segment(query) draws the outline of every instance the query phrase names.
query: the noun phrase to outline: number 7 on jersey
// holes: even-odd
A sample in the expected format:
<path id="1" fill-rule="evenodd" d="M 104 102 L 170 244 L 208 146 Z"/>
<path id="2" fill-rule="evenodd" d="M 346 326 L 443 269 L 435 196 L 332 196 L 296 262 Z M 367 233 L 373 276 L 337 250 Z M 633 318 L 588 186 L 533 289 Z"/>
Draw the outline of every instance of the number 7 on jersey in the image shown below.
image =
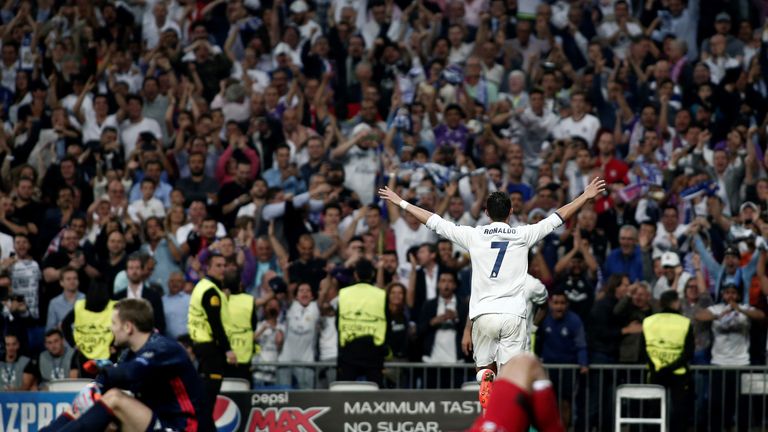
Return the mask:
<path id="1" fill-rule="evenodd" d="M 491 249 L 500 249 L 497 256 L 491 273 L 490 278 L 497 278 L 500 267 L 506 253 L 507 248 L 509 241 L 500 241 L 496 242 L 491 242 Z"/>

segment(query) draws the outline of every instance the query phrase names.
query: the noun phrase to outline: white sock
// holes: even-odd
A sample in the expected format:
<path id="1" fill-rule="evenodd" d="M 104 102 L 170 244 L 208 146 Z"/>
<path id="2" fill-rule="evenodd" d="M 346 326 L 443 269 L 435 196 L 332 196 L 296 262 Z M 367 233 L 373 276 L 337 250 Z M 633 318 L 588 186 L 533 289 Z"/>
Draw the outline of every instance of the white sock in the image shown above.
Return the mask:
<path id="1" fill-rule="evenodd" d="M 492 370 L 488 369 L 482 369 L 476 373 L 476 380 L 479 384 L 480 383 L 482 382 L 482 378 L 485 373 L 485 371 L 490 371 L 492 375 L 492 377 L 491 381 L 493 381 L 494 378 L 495 380 L 495 374 Z"/>
<path id="2" fill-rule="evenodd" d="M 532 387 L 533 391 L 540 391 L 552 386 L 552 382 L 549 380 L 537 380 L 532 383 Z"/>

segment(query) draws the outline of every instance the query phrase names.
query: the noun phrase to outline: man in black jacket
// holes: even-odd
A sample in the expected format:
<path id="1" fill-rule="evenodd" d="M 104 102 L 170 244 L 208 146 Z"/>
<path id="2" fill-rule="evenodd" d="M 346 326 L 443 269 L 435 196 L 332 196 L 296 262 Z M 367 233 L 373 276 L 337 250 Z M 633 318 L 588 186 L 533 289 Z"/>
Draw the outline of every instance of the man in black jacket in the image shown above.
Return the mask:
<path id="1" fill-rule="evenodd" d="M 161 295 L 145 283 L 144 256 L 140 253 L 136 252 L 129 256 L 126 265 L 126 276 L 128 280 L 128 286 L 126 290 L 118 292 L 114 296 L 114 300 L 120 300 L 126 298 L 142 298 L 148 301 L 152 307 L 154 315 L 154 322 L 157 329 L 163 335 L 165 331 L 165 317 Z"/>
<path id="2" fill-rule="evenodd" d="M 425 301 L 420 315 L 419 330 L 424 343 L 423 348 L 423 361 L 427 363 L 455 363 L 465 359 L 461 349 L 461 341 L 468 314 L 468 305 L 454 294 L 458 283 L 456 274 L 445 269 L 438 277 L 437 287 L 438 297 Z M 442 374 L 437 383 L 433 382 L 437 377 L 428 373 L 427 382 L 428 387 L 450 385 L 448 376 Z"/>
<path id="3" fill-rule="evenodd" d="M 415 280 L 413 286 L 408 295 L 408 304 L 412 306 L 412 310 L 417 314 L 421 313 L 427 301 L 435 300 L 438 295 L 437 281 L 441 273 L 441 269 L 437 261 L 437 248 L 435 244 L 429 243 L 424 243 L 417 248 L 416 257 L 417 261 L 420 267 L 415 273 Z"/>

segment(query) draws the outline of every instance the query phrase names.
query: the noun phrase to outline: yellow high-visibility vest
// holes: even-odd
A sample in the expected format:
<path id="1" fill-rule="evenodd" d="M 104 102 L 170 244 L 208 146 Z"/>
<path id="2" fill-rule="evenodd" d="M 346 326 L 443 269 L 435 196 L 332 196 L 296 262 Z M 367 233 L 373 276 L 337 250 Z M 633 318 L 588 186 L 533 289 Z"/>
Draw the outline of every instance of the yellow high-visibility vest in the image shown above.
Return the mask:
<path id="1" fill-rule="evenodd" d="M 110 300 L 104 310 L 98 312 L 90 311 L 85 308 L 86 302 L 84 298 L 76 301 L 74 308 L 74 315 L 73 334 L 76 345 L 79 351 L 88 359 L 108 359 L 110 356 L 110 347 L 113 341 L 114 336 L 111 330 L 111 320 L 114 307 L 115 301 Z"/>
<path id="2" fill-rule="evenodd" d="M 338 304 L 338 325 L 339 343 L 342 348 L 352 341 L 361 337 L 371 336 L 375 346 L 382 346 L 385 342 L 387 322 L 386 317 L 386 295 L 385 290 L 366 283 L 360 283 L 340 290 Z"/>
<path id="3" fill-rule="evenodd" d="M 206 313 L 202 303 L 204 294 L 210 289 L 215 290 L 219 297 L 220 305 L 213 305 L 220 307 L 222 325 L 226 329 L 229 324 L 229 319 L 228 302 L 226 297 L 216 284 L 207 278 L 203 278 L 197 283 L 192 292 L 190 300 L 188 319 L 188 329 L 191 340 L 196 343 L 204 343 L 213 341 L 213 333 Z"/>
<path id="4" fill-rule="evenodd" d="M 254 306 L 254 297 L 248 294 L 242 293 L 231 295 L 228 299 L 229 323 L 225 328 L 231 347 L 237 358 L 238 363 L 243 364 L 250 364 L 254 351 L 254 330 L 251 322 Z"/>
<path id="5" fill-rule="evenodd" d="M 687 334 L 690 328 L 690 319 L 675 313 L 658 313 L 645 318 L 642 323 L 647 353 L 656 370 L 658 370 L 673 363 L 683 354 Z M 680 367 L 674 371 L 674 375 L 682 375 L 686 373 L 686 367 Z"/>

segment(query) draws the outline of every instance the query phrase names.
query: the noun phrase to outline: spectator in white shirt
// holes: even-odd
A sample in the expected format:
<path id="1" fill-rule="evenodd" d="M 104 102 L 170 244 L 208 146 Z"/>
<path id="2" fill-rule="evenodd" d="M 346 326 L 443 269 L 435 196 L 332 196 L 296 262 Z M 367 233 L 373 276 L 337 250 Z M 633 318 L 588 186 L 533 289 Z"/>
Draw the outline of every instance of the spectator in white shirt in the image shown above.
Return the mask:
<path id="1" fill-rule="evenodd" d="M 162 138 L 162 132 L 159 124 L 153 119 L 145 118 L 143 114 L 143 101 L 141 97 L 135 94 L 127 95 L 124 109 L 126 118 L 120 125 L 120 136 L 126 158 L 135 150 L 141 133 L 146 132 L 153 134 L 156 139 Z"/>
<path id="2" fill-rule="evenodd" d="M 565 155 L 561 167 L 563 171 L 562 179 L 568 181 L 568 200 L 572 200 L 579 196 L 584 190 L 591 180 L 592 172 L 594 165 L 590 152 L 585 144 L 580 139 L 575 139 L 569 144 L 565 151 Z M 573 160 L 568 160 L 573 156 L 575 156 Z"/>
<path id="3" fill-rule="evenodd" d="M 154 197 L 156 186 L 155 181 L 149 177 L 145 177 L 141 182 L 141 199 L 132 202 L 128 209 L 128 214 L 135 223 L 141 223 L 151 217 L 165 218 L 165 208 L 162 202 L 158 199 Z"/>
<path id="4" fill-rule="evenodd" d="M 309 283 L 298 283 L 294 299 L 292 294 L 289 290 L 290 306 L 285 314 L 285 338 L 283 348 L 278 358 L 280 362 L 315 362 L 317 352 L 318 324 L 320 320 L 320 311 L 316 303 L 313 299 L 312 289 Z M 313 387 L 314 371 L 307 368 L 295 367 L 287 369 L 283 369 L 278 372 L 278 379 L 281 384 L 291 384 L 292 378 L 296 380 L 299 388 L 305 389 Z"/>
<path id="5" fill-rule="evenodd" d="M 685 288 L 688 281 L 694 277 L 687 272 L 684 271 L 677 252 L 667 251 L 662 254 L 661 258 L 662 274 L 656 282 L 652 292 L 653 298 L 658 300 L 663 292 L 670 290 L 675 290 L 679 293 L 685 294 Z"/>
<path id="6" fill-rule="evenodd" d="M 151 50 L 157 47 L 160 37 L 160 31 L 165 27 L 168 22 L 168 6 L 162 1 L 157 1 L 152 8 L 152 14 L 145 14 L 144 21 L 142 27 L 142 39 L 146 48 Z"/>
<path id="7" fill-rule="evenodd" d="M 600 128 L 600 121 L 594 116 L 586 112 L 586 97 L 584 93 L 580 91 L 576 91 L 571 94 L 570 100 L 572 113 L 570 117 L 562 119 L 554 129 L 553 134 L 556 139 L 568 139 L 574 136 L 578 136 L 584 139 L 590 147 L 593 146 L 597 132 Z"/>
<path id="8" fill-rule="evenodd" d="M 610 45 L 619 58 L 624 58 L 630 45 L 631 38 L 642 34 L 644 29 L 638 24 L 631 21 L 631 17 L 629 13 L 629 6 L 627 2 L 623 0 L 619 0 L 614 5 L 614 19 L 604 21 L 597 29 L 598 35 Z"/>
<path id="9" fill-rule="evenodd" d="M 677 207 L 673 206 L 668 206 L 663 209 L 661 220 L 657 225 L 657 232 L 653 242 L 653 246 L 661 250 L 666 250 L 677 251 L 680 246 L 678 242 L 681 237 L 685 234 L 688 229 L 688 224 L 679 224 L 679 216 Z"/>
<path id="10" fill-rule="evenodd" d="M 710 38 L 710 44 L 711 56 L 707 53 L 702 53 L 702 58 L 704 58 L 704 62 L 710 70 L 712 82 L 717 86 L 725 76 L 727 69 L 739 68 L 741 64 L 737 58 L 731 57 L 726 53 L 727 39 L 722 34 L 716 34 Z"/>
<path id="11" fill-rule="evenodd" d="M 280 313 L 280 303 L 276 298 L 272 298 L 264 306 L 263 320 L 257 325 L 257 329 L 254 335 L 256 343 L 261 347 L 254 359 L 257 366 L 253 374 L 254 381 L 256 385 L 270 385 L 274 384 L 276 379 L 274 366 L 261 366 L 262 363 L 276 362 L 284 342 L 285 326 L 278 320 Z"/>
<path id="12" fill-rule="evenodd" d="M 289 8 L 291 15 L 291 19 L 298 27 L 302 41 L 303 42 L 311 41 L 315 36 L 319 36 L 322 32 L 322 30 L 317 22 L 309 18 L 308 14 L 309 10 L 307 3 L 303 0 L 296 0 L 291 3 Z"/>
<path id="13" fill-rule="evenodd" d="M 0 60 L 0 84 L 7 89 L 12 90 L 15 88 L 16 75 L 17 71 L 20 67 L 19 60 L 19 44 L 14 41 L 7 41 L 2 44 L 2 48 Z"/>
<path id="14" fill-rule="evenodd" d="M 700 321 L 711 321 L 713 334 L 712 357 L 712 364 L 723 366 L 749 366 L 750 329 L 752 320 L 762 320 L 766 315 L 760 310 L 748 305 L 741 304 L 740 295 L 736 278 L 727 277 L 724 283 L 724 287 L 721 293 L 722 302 L 711 306 L 709 308 L 698 311 L 694 318 Z"/>
<path id="15" fill-rule="evenodd" d="M 75 103 L 73 110 L 75 117 L 82 126 L 83 142 L 96 141 L 100 139 L 105 128 L 109 127 L 118 128 L 118 123 L 116 115 L 109 115 L 108 110 L 109 108 L 107 96 L 102 94 L 95 95 L 91 101 L 88 95 L 94 85 L 93 81 L 89 80 Z"/>
<path id="16" fill-rule="evenodd" d="M 386 37 L 391 40 L 396 40 L 400 30 L 400 24 L 399 20 L 392 20 L 387 15 L 387 8 L 384 1 L 378 0 L 368 2 L 368 6 L 370 11 L 370 17 L 374 19 L 368 21 L 361 29 L 362 36 L 368 49 L 373 49 L 375 40 L 381 36 L 382 27 L 388 27 L 386 33 Z"/>
<path id="17" fill-rule="evenodd" d="M 696 312 L 695 319 L 702 322 L 712 322 L 713 341 L 712 346 L 712 364 L 725 367 L 742 366 L 748 366 L 750 362 L 750 335 L 751 321 L 762 321 L 765 317 L 764 312 L 749 305 L 741 304 L 740 293 L 736 278 L 727 277 L 721 292 L 722 302 Z M 733 423 L 739 393 L 739 371 L 729 370 L 715 370 L 712 378 L 712 393 L 715 410 L 709 423 L 722 430 L 729 430 Z M 747 416 L 740 413 L 739 417 L 740 421 Z"/>

